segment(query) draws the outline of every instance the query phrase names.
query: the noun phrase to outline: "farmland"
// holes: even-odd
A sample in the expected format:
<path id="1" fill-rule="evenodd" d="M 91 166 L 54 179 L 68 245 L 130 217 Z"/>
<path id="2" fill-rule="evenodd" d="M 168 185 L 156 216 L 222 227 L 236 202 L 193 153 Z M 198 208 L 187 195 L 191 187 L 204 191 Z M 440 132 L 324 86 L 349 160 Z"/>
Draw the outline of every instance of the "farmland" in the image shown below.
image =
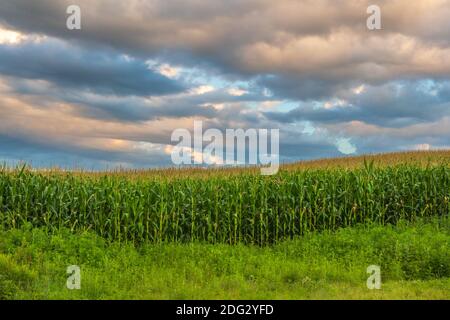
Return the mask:
<path id="1" fill-rule="evenodd" d="M 270 177 L 258 175 L 255 169 L 202 169 L 93 172 L 54 170 L 41 171 L 23 167 L 12 169 L 4 167 L 0 173 L 0 270 L 3 274 L 4 298 L 287 298 L 360 298 L 449 297 L 450 257 L 449 247 L 450 241 L 448 218 L 450 210 L 450 152 L 443 151 L 395 154 L 299 163 L 282 166 L 278 174 Z M 64 268 L 70 264 L 80 265 L 88 272 L 85 282 L 90 289 L 76 293 L 64 291 L 61 287 L 65 277 Z M 384 273 L 387 291 L 374 293 L 365 288 L 366 267 L 371 264 L 380 264 Z M 115 282 L 105 274 L 111 268 L 121 269 L 122 273 L 115 273 L 118 288 L 105 283 Z M 52 288 L 44 294 L 41 290 L 45 283 Z M 142 286 L 139 292 L 131 290 L 138 282 Z"/>

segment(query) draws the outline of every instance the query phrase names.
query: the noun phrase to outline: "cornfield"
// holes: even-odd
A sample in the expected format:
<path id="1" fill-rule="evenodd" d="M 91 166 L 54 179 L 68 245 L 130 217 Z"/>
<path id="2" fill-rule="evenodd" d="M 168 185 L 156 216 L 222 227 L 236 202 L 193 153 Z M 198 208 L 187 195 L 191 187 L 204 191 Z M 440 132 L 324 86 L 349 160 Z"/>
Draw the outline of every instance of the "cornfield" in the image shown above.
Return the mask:
<path id="1" fill-rule="evenodd" d="M 297 171 L 282 171 L 277 175 L 269 177 L 243 173 L 239 175 L 226 176 L 219 173 L 204 179 L 196 179 L 188 177 L 166 178 L 160 175 L 141 179 L 128 179 L 123 175 L 106 174 L 94 177 L 65 173 L 52 174 L 32 171 L 25 168 L 10 170 L 3 168 L 0 172 L 0 223 L 6 228 L 15 228 L 28 223 L 50 229 L 67 228 L 74 231 L 92 230 L 109 240 L 162 243 L 167 242 L 202 242 L 235 244 L 239 243 L 265 245 L 314 231 L 331 230 L 363 223 L 395 224 L 401 219 L 411 220 L 433 216 L 448 216 L 450 211 L 450 167 L 443 165 L 424 167 L 405 165 L 389 167 L 376 167 L 368 163 L 357 169 L 321 169 Z"/>

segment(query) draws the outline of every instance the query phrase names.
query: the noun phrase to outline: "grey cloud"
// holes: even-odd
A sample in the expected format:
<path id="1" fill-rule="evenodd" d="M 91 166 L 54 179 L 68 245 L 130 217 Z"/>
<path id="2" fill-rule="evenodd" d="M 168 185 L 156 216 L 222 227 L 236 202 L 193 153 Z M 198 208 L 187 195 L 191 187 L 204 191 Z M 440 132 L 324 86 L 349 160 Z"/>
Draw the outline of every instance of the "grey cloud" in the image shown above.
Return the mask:
<path id="1" fill-rule="evenodd" d="M 155 97 L 119 96 L 90 92 L 93 90 L 80 90 L 76 88 L 69 88 L 59 83 L 44 83 L 32 80 L 10 77 L 4 79 L 9 85 L 12 93 L 28 97 L 36 102 L 43 102 L 47 101 L 68 103 L 77 106 L 75 113 L 85 117 L 126 122 L 131 121 L 144 121 L 167 117 L 171 118 L 186 117 L 197 117 L 213 118 L 218 117 L 224 120 L 228 117 L 236 118 L 235 108 L 229 107 L 219 111 L 213 107 L 217 104 L 235 105 L 240 104 L 246 110 L 245 103 L 250 102 L 257 103 L 263 101 L 268 101 L 272 100 L 260 94 L 260 88 L 256 86 L 249 88 L 249 93 L 241 96 L 231 96 L 226 89 L 219 89 L 203 94 L 192 94 L 187 91 L 182 93 Z M 248 119 L 255 117 L 253 115 L 247 114 Z M 179 81 L 187 83 L 184 79 Z"/>
<path id="2" fill-rule="evenodd" d="M 81 89 L 104 94 L 148 96 L 149 95 L 159 95 L 180 92 L 184 90 L 181 84 L 162 75 L 148 69 L 144 62 L 140 60 L 128 60 L 123 56 L 107 51 L 98 51 L 88 52 L 57 40 L 45 40 L 41 42 L 28 42 L 22 45 L 10 46 L 0 46 L 0 74 L 22 78 L 46 80 L 60 87 Z"/>
<path id="3" fill-rule="evenodd" d="M 78 147 L 72 144 L 65 144 L 53 142 L 50 140 L 46 142 L 37 140 L 26 136 L 15 136 L 5 135 L 0 133 L 0 157 L 5 164 L 12 166 L 21 163 L 26 163 L 38 168 L 41 167 L 58 167 L 70 169 L 78 168 L 82 168 L 90 170 L 103 170 L 109 168 L 117 168 L 118 166 L 142 168 L 146 168 L 170 166 L 170 155 L 159 152 L 152 153 L 135 151 L 136 152 L 124 152 L 82 147 Z"/>
<path id="4" fill-rule="evenodd" d="M 169 143 L 170 130 L 197 117 L 204 118 L 207 126 L 218 128 L 280 128 L 282 133 L 281 146 L 282 159 L 291 160 L 339 155 L 335 145 L 335 137 L 349 138 L 360 152 L 393 151 L 419 144 L 449 145 L 449 133 L 440 127 L 449 124 L 438 120 L 448 116 L 450 108 L 450 30 L 449 25 L 450 1 L 416 0 L 413 6 L 408 0 L 381 0 L 383 31 L 370 32 L 365 28 L 366 8 L 372 1 L 254 0 L 209 1 L 197 0 L 156 1 L 68 0 L 0 0 L 0 25 L 26 33 L 47 35 L 40 43 L 25 42 L 11 46 L 0 44 L 0 90 L 4 80 L 12 85 L 12 93 L 4 94 L 0 108 L 3 117 L 0 143 L 1 157 L 6 159 L 38 159 L 43 163 L 57 162 L 67 164 L 73 159 L 84 164 L 92 163 L 98 166 L 123 162 L 138 166 L 167 162 L 167 154 L 113 149 L 113 141 L 92 143 L 96 138 L 119 139 L 134 142 Z M 250 83 L 249 94 L 234 98 L 222 89 L 199 95 L 188 94 L 196 79 L 171 79 L 147 68 L 146 59 L 202 69 L 207 74 Z M 263 112 L 250 105 L 265 100 L 287 100 L 300 106 L 289 112 Z M 82 31 L 68 31 L 65 26 L 65 10 L 68 4 L 79 4 L 82 9 Z M 317 104 L 336 99 L 346 100 L 346 105 L 330 109 L 316 108 Z M 307 120 L 318 132 L 304 135 L 297 125 Z M 435 94 L 422 88 L 421 81 L 432 78 Z M 42 88 L 24 83 L 41 79 L 49 82 Z M 367 90 L 356 96 L 351 89 L 363 84 Z M 268 98 L 260 94 L 267 87 L 274 95 Z M 215 108 L 214 104 L 223 104 L 225 108 Z M 49 128 L 41 126 L 47 118 Z"/>
<path id="5" fill-rule="evenodd" d="M 413 7 L 408 0 L 388 1 L 379 1 L 383 16 L 383 31 L 370 33 L 365 26 L 367 16 L 366 9 L 372 2 L 368 0 L 331 1 L 289 0 L 275 1 L 264 0 L 228 1 L 214 0 L 205 2 L 197 0 L 169 1 L 129 1 L 77 0 L 83 11 L 83 29 L 73 33 L 65 28 L 65 7 L 73 2 L 66 0 L 15 1 L 0 1 L 0 21 L 28 33 L 37 32 L 82 43 L 91 48 L 102 45 L 115 48 L 120 51 L 143 56 L 158 56 L 188 64 L 202 64 L 230 75 L 261 76 L 272 74 L 279 76 L 283 84 L 292 83 L 284 91 L 277 83 L 268 81 L 268 85 L 281 92 L 289 92 L 302 99 L 334 94 L 333 89 L 357 81 L 371 83 L 423 76 L 448 77 L 450 72 L 449 47 L 450 31 L 448 19 L 449 1 L 418 0 Z"/>
<path id="6" fill-rule="evenodd" d="M 265 115 L 270 119 L 281 122 L 310 121 L 318 123 L 339 123 L 353 121 L 362 121 L 366 123 L 387 127 L 403 127 L 418 123 L 435 121 L 450 113 L 450 100 L 448 94 L 448 82 L 437 82 L 435 91 L 428 92 L 423 87 L 423 81 L 394 82 L 378 86 L 366 86 L 365 91 L 359 94 L 354 94 L 350 90 L 336 97 L 344 99 L 345 105 L 332 108 L 319 107 L 311 102 L 303 103 L 298 107 L 288 112 L 266 112 Z"/>
<path id="7" fill-rule="evenodd" d="M 256 78 L 256 83 L 262 87 L 270 88 L 275 98 L 283 99 L 302 100 L 318 100 L 333 96 L 338 91 L 349 86 L 349 83 L 356 81 L 347 81 L 341 78 L 341 82 L 324 78 L 317 78 L 312 75 L 285 76 L 275 75 L 264 75 Z"/>

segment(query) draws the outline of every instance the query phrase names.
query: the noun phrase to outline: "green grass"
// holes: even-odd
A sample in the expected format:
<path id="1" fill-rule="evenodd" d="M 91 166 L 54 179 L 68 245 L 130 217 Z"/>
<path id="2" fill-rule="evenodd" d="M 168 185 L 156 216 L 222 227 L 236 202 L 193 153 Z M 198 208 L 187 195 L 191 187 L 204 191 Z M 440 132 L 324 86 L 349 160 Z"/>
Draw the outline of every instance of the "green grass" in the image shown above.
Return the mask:
<path id="1" fill-rule="evenodd" d="M 33 172 L 24 168 L 12 172 L 6 169 L 0 170 L 0 223 L 6 228 L 15 228 L 28 223 L 55 231 L 65 228 L 75 231 L 91 230 L 106 239 L 144 243 L 180 243 L 199 242 L 237 244 L 272 244 L 314 231 L 332 230 L 364 223 L 395 224 L 401 219 L 412 220 L 434 216 L 448 216 L 450 211 L 450 167 L 445 165 L 427 166 L 402 165 L 390 167 L 375 167 L 367 161 L 361 169 L 343 169 L 286 171 L 270 177 L 244 173 L 238 176 L 228 176 L 218 173 L 206 179 L 150 177 L 139 179 L 129 179 L 125 176 L 110 174 L 95 177 L 71 174 Z"/>
<path id="2" fill-rule="evenodd" d="M 0 167 L 0 299 L 344 299 L 450 299 L 450 169 L 448 162 L 402 163 L 392 166 L 379 166 L 359 158 L 350 160 L 350 167 L 305 168 L 301 170 L 290 167 L 271 177 L 257 175 L 251 170 L 173 170 L 150 172 L 85 173 L 81 172 L 35 171 L 25 167 L 13 170 Z M 66 289 L 66 268 L 71 265 L 81 266 L 81 290 Z M 366 286 L 368 265 L 381 266 L 382 290 L 369 290 Z"/>
<path id="3" fill-rule="evenodd" d="M 402 220 L 396 226 L 364 225 L 340 229 L 335 232 L 310 233 L 294 240 L 287 240 L 271 246 L 234 245 L 199 243 L 140 244 L 110 242 L 90 231 L 75 234 L 67 229 L 61 229 L 50 234 L 46 228 L 34 228 L 29 225 L 16 229 L 0 230 L 0 298 L 7 299 L 346 299 L 450 299 L 450 223 L 448 218 L 411 222 Z M 382 290 L 369 290 L 366 286 L 366 267 L 373 264 L 381 266 Z M 66 288 L 66 267 L 73 264 L 79 265 L 81 269 L 81 290 L 70 290 Z"/>

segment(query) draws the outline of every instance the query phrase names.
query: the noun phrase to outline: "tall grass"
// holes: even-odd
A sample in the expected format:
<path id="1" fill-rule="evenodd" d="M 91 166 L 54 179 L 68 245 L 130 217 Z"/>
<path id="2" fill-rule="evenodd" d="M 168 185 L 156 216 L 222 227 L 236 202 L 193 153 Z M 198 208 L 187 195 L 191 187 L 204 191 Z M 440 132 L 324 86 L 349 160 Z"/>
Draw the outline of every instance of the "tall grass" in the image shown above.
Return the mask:
<path id="1" fill-rule="evenodd" d="M 128 179 L 122 175 L 85 176 L 70 174 L 54 174 L 33 172 L 25 168 L 11 171 L 4 168 L 0 171 L 0 223 L 7 228 L 15 228 L 27 223 L 52 229 L 69 228 L 74 231 L 91 230 L 108 239 L 138 242 L 147 241 L 155 243 L 170 242 L 189 242 L 269 244 L 313 231 L 329 230 L 366 223 L 394 224 L 401 219 L 411 220 L 433 216 L 448 216 L 450 211 L 450 168 L 446 165 L 425 167 L 406 165 L 378 168 L 366 163 L 364 167 L 356 169 L 285 171 L 271 177 L 243 173 L 235 176 L 211 175 L 208 179 L 150 177 L 143 179 Z"/>

